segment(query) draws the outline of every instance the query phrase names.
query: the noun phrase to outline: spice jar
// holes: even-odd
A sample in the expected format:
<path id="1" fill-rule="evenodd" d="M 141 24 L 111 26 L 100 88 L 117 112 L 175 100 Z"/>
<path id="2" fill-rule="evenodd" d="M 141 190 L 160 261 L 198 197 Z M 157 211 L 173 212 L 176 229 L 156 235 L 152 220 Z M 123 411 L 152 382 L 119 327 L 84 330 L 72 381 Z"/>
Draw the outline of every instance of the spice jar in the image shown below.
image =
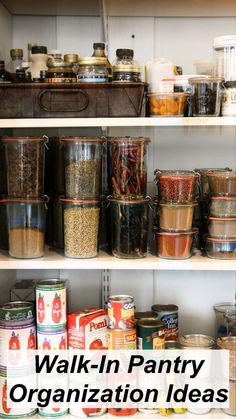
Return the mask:
<path id="1" fill-rule="evenodd" d="M 47 52 L 47 48 L 44 46 L 33 46 L 31 52 L 31 63 L 30 70 L 33 81 L 34 80 L 40 79 L 40 71 L 47 71 L 48 67 L 47 66 L 48 57 Z"/>
<path id="2" fill-rule="evenodd" d="M 9 245 L 9 253 L 12 257 L 25 259 L 38 258 L 44 256 L 45 227 L 46 223 L 46 207 L 45 198 L 29 199 L 13 199 L 6 199 L 7 207 L 8 223 Z"/>
<path id="3" fill-rule="evenodd" d="M 223 172 L 212 172 L 207 174 L 208 176 L 210 191 L 211 196 L 215 197 L 216 196 L 231 196 L 229 197 L 235 196 L 236 198 L 236 172 L 234 171 L 227 171 Z"/>
<path id="4" fill-rule="evenodd" d="M 115 257 L 122 258 L 140 258 L 145 257 L 147 250 L 148 226 L 149 206 L 150 202 L 149 199 L 122 199 L 108 198 L 110 215 L 110 228 L 112 253 Z"/>
<path id="5" fill-rule="evenodd" d="M 185 171 L 171 170 L 156 170 L 154 173 L 158 189 L 158 193 L 161 200 L 167 202 L 178 202 L 185 203 L 195 201 L 195 195 L 196 185 L 199 175 L 193 171 L 183 170 Z"/>
<path id="6" fill-rule="evenodd" d="M 131 137 L 122 137 L 120 138 L 112 138 L 108 140 L 108 173 L 110 189 L 114 195 L 118 197 L 123 195 L 134 197 L 138 196 L 142 197 L 146 197 L 147 177 L 147 146 L 150 141 L 150 138 L 141 137 L 137 138 Z"/>
<path id="7" fill-rule="evenodd" d="M 229 350 L 229 376 L 230 380 L 236 380 L 236 336 L 228 336 L 226 337 L 222 337 L 217 340 L 217 346 L 219 349 L 228 350 Z"/>
<path id="8" fill-rule="evenodd" d="M 208 217 L 208 227 L 209 235 L 212 237 L 227 239 L 229 238 L 234 239 L 236 240 L 236 218 L 224 218 Z"/>
<path id="9" fill-rule="evenodd" d="M 62 198 L 61 201 L 64 207 L 64 248 L 65 256 L 72 258 L 92 258 L 97 256 L 98 248 L 99 219 L 100 205 L 98 200 L 77 200 Z"/>
<path id="10" fill-rule="evenodd" d="M 207 237 L 206 239 L 206 243 L 205 247 L 206 253 L 209 258 L 220 259 L 232 260 L 236 260 L 236 239 L 222 239 Z"/>
<path id="11" fill-rule="evenodd" d="M 198 204 L 196 202 L 187 204 L 171 203 L 163 203 L 163 202 L 159 204 L 159 211 L 160 221 L 159 225 L 162 230 L 179 232 L 182 231 L 187 231 L 192 229 L 194 212 L 195 208 Z"/>
<path id="12" fill-rule="evenodd" d="M 197 168 L 193 170 L 199 174 L 199 185 L 198 183 L 199 189 L 198 193 L 201 199 L 208 199 L 208 198 L 210 194 L 210 190 L 208 177 L 208 173 L 215 172 L 222 172 L 231 171 L 231 169 L 229 168 Z"/>
<path id="13" fill-rule="evenodd" d="M 193 98 L 192 104 L 193 112 L 193 116 L 219 116 L 220 112 L 221 98 L 221 86 L 223 79 L 219 78 L 204 77 L 200 78 L 192 78 L 188 80 L 192 86 L 193 92 Z"/>
<path id="14" fill-rule="evenodd" d="M 48 83 L 75 83 L 77 80 L 76 74 L 74 72 L 72 68 L 73 67 L 73 63 L 64 62 L 60 54 L 60 58 L 56 56 L 57 57 L 53 58 L 52 57 L 48 59 L 48 70 L 45 75 L 45 82 Z"/>
<path id="15" fill-rule="evenodd" d="M 117 49 L 116 51 L 116 55 L 117 57 L 113 64 L 113 81 L 126 82 L 141 82 L 141 71 L 140 67 L 137 62 L 136 63 L 133 59 L 134 55 L 134 51 L 131 49 Z"/>
<path id="16" fill-rule="evenodd" d="M 107 61 L 108 76 L 109 80 L 109 82 L 112 78 L 112 67 L 105 52 L 105 44 L 103 43 L 94 43 L 93 46 L 94 51 L 93 52 L 92 57 L 105 57 Z"/>
<path id="17" fill-rule="evenodd" d="M 228 302 L 224 303 L 220 303 L 213 306 L 216 316 L 216 333 L 217 337 L 226 336 L 227 334 L 227 326 L 226 321 L 225 314 L 233 308 L 235 306 L 231 303 Z"/>
<path id="18" fill-rule="evenodd" d="M 102 144 L 105 140 L 101 138 L 73 137 L 62 138 L 64 150 L 65 180 L 65 186 L 66 196 L 69 198 L 97 198 L 100 196 L 101 176 L 101 164 Z"/>
<path id="19" fill-rule="evenodd" d="M 79 56 L 77 54 L 73 54 L 69 53 L 71 54 L 65 54 L 64 57 L 64 61 L 65 63 L 69 63 L 72 64 L 72 68 L 73 72 L 76 74 L 76 78 L 77 80 L 78 68 L 79 70 L 78 64 Z"/>
<path id="20" fill-rule="evenodd" d="M 78 72 L 77 76 L 78 82 L 108 82 L 109 76 L 107 65 L 107 58 L 105 57 L 83 57 L 78 60 L 79 69 Z"/>
<path id="21" fill-rule="evenodd" d="M 7 216 L 6 198 L 7 197 L 3 195 L 1 196 L 0 197 L 0 221 L 0 249 L 8 250 L 8 235 Z"/>
<path id="22" fill-rule="evenodd" d="M 3 141 L 6 151 L 7 174 L 8 194 L 12 197 L 17 197 L 21 198 L 30 197 L 37 197 L 43 195 L 44 181 L 45 150 L 45 145 L 47 141 L 47 137 L 43 138 L 24 137 L 20 138 L 16 137 L 5 137 Z"/>
<path id="23" fill-rule="evenodd" d="M 233 305 L 229 310 L 229 307 L 225 313 L 225 317 L 227 328 L 227 334 L 230 336 L 235 336 L 236 338 L 236 307 L 235 304 L 233 308 Z"/>
<path id="24" fill-rule="evenodd" d="M 177 233 L 160 231 L 156 233 L 156 239 L 157 255 L 162 258 L 169 259 L 189 259 L 192 255 L 193 239 L 194 235 L 198 233 L 198 229 L 194 229 L 194 230 L 186 232 Z"/>

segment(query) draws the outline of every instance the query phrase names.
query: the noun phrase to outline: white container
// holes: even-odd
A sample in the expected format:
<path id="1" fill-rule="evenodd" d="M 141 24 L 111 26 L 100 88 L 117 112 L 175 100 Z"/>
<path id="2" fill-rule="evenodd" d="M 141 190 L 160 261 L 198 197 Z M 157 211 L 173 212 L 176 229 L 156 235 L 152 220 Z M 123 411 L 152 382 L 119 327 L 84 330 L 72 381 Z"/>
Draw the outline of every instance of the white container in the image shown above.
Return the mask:
<path id="1" fill-rule="evenodd" d="M 47 71 L 48 67 L 47 64 L 48 58 L 47 49 L 46 47 L 38 46 L 34 46 L 33 48 L 32 46 L 31 59 L 31 63 L 30 70 L 32 79 L 36 79 L 40 78 L 40 72 L 43 71 Z"/>
<path id="2" fill-rule="evenodd" d="M 66 318 L 66 287 L 65 282 L 60 280 L 46 280 L 39 282 L 36 286 L 36 297 L 37 319 L 37 323 L 39 327 L 47 329 L 47 328 L 60 329 L 65 327 L 67 319 Z"/>
<path id="3" fill-rule="evenodd" d="M 236 35 L 225 35 L 227 36 L 222 36 L 214 38 L 214 49 L 215 53 L 214 62 L 214 70 L 215 76 L 224 78 L 226 82 L 229 81 L 236 81 Z"/>
<path id="4" fill-rule="evenodd" d="M 236 81 L 230 81 L 232 82 L 228 82 L 224 83 L 223 93 L 222 108 L 222 116 L 236 116 Z"/>
<path id="5" fill-rule="evenodd" d="M 193 414 L 200 415 L 204 415 L 210 412 L 212 410 L 208 408 L 191 408 L 187 410 L 189 411 L 188 412 Z"/>
<path id="6" fill-rule="evenodd" d="M 146 81 L 149 85 L 149 91 L 157 93 L 158 92 L 166 92 L 167 86 L 167 81 L 173 79 L 175 75 L 174 70 L 174 64 L 170 61 L 164 58 L 160 58 L 152 61 L 148 61 L 145 66 Z M 169 92 L 173 91 L 173 83 L 168 82 L 168 86 Z"/>

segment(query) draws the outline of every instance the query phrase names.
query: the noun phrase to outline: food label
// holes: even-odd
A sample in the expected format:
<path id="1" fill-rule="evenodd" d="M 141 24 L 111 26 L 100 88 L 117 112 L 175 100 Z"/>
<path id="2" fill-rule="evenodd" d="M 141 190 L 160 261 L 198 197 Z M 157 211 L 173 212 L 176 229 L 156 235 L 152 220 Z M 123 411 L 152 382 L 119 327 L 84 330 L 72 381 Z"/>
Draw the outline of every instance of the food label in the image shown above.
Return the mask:
<path id="1" fill-rule="evenodd" d="M 0 416 L 9 418 L 13 417 L 18 418 L 35 415 L 37 411 L 36 409 L 28 408 L 17 408 L 17 403 L 14 403 L 14 408 L 12 407 L 8 407 L 7 402 L 7 394 L 8 390 L 7 385 L 7 378 L 3 376 L 0 376 Z M 24 374 L 21 378 L 21 383 L 27 387 L 29 389 L 32 385 L 34 379 L 36 382 L 36 376 L 34 375 Z M 36 387 L 36 383 L 35 381 L 35 385 Z"/>
<path id="2" fill-rule="evenodd" d="M 165 93 L 173 93 L 174 91 L 174 79 L 167 79 L 163 78 L 160 82 L 160 92 Z"/>
<path id="3" fill-rule="evenodd" d="M 172 312 L 174 313 L 157 313 L 158 318 L 165 324 L 165 339 L 166 341 L 170 340 L 174 340 L 174 341 L 178 340 L 178 313 L 176 312 Z"/>
<path id="4" fill-rule="evenodd" d="M 61 289 L 46 290 L 38 289 L 36 291 L 37 319 L 37 322 L 39 325 L 44 327 L 61 328 L 66 325 L 66 287 Z"/>
<path id="5" fill-rule="evenodd" d="M 106 409 L 98 408 L 76 408 L 76 409 L 72 407 L 71 409 L 70 407 L 70 414 L 76 417 L 82 418 L 91 417 L 97 417 L 102 415 L 106 413 Z"/>
<path id="6" fill-rule="evenodd" d="M 66 350 L 67 348 L 67 331 L 65 330 L 59 331 L 55 333 L 51 332 L 45 332 L 38 329 L 37 332 L 37 336 L 38 350 Z"/>
<path id="7" fill-rule="evenodd" d="M 222 106 L 222 116 L 236 116 L 236 89 L 234 88 L 229 88 L 224 91 Z"/>
<path id="8" fill-rule="evenodd" d="M 127 350 L 135 350 L 137 346 L 136 339 L 136 329 L 133 329 L 128 331 L 118 330 L 108 330 L 108 349 L 118 350 L 122 349 Z"/>
<path id="9" fill-rule="evenodd" d="M 110 300 L 108 303 L 108 309 L 109 327 L 113 329 L 122 329 L 120 330 L 130 329 L 134 327 L 135 318 L 134 315 L 134 301 L 130 300 L 131 301 L 116 301 Z"/>

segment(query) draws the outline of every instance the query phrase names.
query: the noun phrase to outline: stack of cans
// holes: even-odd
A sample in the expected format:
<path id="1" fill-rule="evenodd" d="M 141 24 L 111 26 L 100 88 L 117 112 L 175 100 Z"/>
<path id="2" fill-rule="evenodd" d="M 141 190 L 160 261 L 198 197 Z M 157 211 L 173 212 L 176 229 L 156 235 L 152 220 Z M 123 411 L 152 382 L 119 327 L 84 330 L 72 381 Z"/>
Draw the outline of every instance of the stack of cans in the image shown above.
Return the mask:
<path id="1" fill-rule="evenodd" d="M 20 382 L 29 388 L 35 378 L 34 370 L 33 357 L 28 356 L 27 351 L 36 349 L 36 328 L 33 303 L 26 301 L 17 301 L 4 304 L 0 308 L 0 395 L 1 393 L 0 414 L 1 417 L 17 417 L 30 416 L 36 414 L 36 409 L 17 407 L 12 407 L 8 406 L 7 399 L 8 380 L 7 373 L 13 378 L 17 378 L 17 382 Z"/>

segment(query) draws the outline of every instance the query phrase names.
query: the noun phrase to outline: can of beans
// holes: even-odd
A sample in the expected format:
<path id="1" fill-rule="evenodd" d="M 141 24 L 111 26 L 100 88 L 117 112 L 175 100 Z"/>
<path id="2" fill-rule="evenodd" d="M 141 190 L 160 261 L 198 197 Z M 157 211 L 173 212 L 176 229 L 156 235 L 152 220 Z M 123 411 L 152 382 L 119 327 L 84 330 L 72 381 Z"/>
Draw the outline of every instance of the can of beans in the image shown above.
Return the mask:
<path id="1" fill-rule="evenodd" d="M 34 314 L 34 306 L 32 302 L 24 301 L 15 301 L 13 302 L 9 302 L 1 306 L 0 307 L 0 324 L 19 324 L 23 322 L 24 323 L 32 323 L 32 320 L 33 322 L 35 317 Z"/>
<path id="2" fill-rule="evenodd" d="M 101 416 L 105 414 L 107 410 L 104 408 L 72 408 L 74 407 L 70 408 L 70 414 L 76 417 L 80 418 L 93 417 L 97 417 Z"/>
<path id="3" fill-rule="evenodd" d="M 114 329 L 118 329 L 122 330 L 133 329 L 135 321 L 134 312 L 134 299 L 132 296 L 124 295 L 116 295 L 114 296 L 110 296 L 108 300 L 108 320 L 109 328 Z"/>
<path id="4" fill-rule="evenodd" d="M 46 280 L 39 282 L 36 286 L 36 297 L 37 319 L 37 324 L 41 327 L 52 329 L 60 329 L 66 326 L 66 285 L 64 281 L 58 280 Z"/>
<path id="5" fill-rule="evenodd" d="M 109 414 L 116 416 L 130 416 L 136 414 L 137 410 L 136 408 L 109 408 L 108 411 Z"/>
<path id="6" fill-rule="evenodd" d="M 41 329 L 38 326 L 37 331 L 37 338 L 38 350 L 66 350 L 67 348 L 67 329 L 65 328 L 53 330 Z"/>
<path id="7" fill-rule="evenodd" d="M 164 323 L 157 318 L 150 318 L 146 319 L 140 319 L 137 323 L 137 335 L 138 349 L 156 350 L 161 349 L 165 349 L 165 327 Z"/>
<path id="8" fill-rule="evenodd" d="M 136 329 L 132 328 L 134 329 L 121 330 L 117 329 L 108 329 L 107 333 L 108 341 L 108 349 L 117 350 L 123 349 L 124 350 L 135 350 L 137 346 L 136 343 Z"/>
<path id="9" fill-rule="evenodd" d="M 158 318 L 165 324 L 165 339 L 166 341 L 173 340 L 177 341 L 178 339 L 178 306 L 173 304 L 163 305 L 156 304 L 151 307 L 151 308 L 155 313 Z"/>

